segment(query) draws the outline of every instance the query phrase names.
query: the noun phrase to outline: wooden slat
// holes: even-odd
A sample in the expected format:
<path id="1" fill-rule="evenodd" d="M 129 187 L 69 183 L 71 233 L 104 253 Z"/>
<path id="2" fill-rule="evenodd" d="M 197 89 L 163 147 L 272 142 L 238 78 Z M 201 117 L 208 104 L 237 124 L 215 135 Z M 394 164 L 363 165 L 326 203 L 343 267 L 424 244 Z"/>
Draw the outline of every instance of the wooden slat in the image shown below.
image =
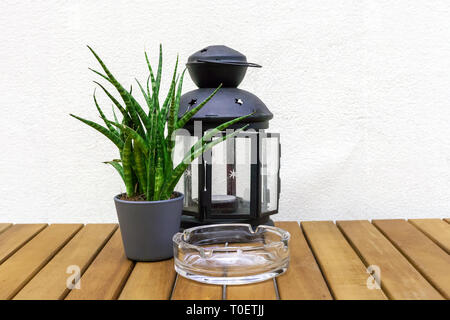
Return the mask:
<path id="1" fill-rule="evenodd" d="M 123 289 L 119 297 L 120 300 L 169 300 L 173 287 L 176 275 L 173 259 L 157 262 L 140 262 L 136 264 Z"/>
<path id="2" fill-rule="evenodd" d="M 450 254 L 450 225 L 444 221 L 439 219 L 410 219 L 409 221 L 424 233 L 449 254 Z"/>
<path id="3" fill-rule="evenodd" d="M 290 263 L 286 273 L 276 278 L 280 299 L 285 300 L 328 300 L 332 298 L 325 281 L 310 249 L 297 222 L 276 222 L 276 226 L 281 228 L 287 231 L 291 234 L 291 238 L 289 242 L 290 256 Z"/>
<path id="4" fill-rule="evenodd" d="M 319 264 L 334 298 L 339 299 L 387 299 L 380 289 L 369 289 L 367 285 L 367 281 L 369 277 L 364 264 L 345 239 L 334 223 L 329 221 L 322 221 L 318 222 L 302 222 L 301 226 Z"/>
<path id="5" fill-rule="evenodd" d="M 55 224 L 46 228 L 26 244 L 0 266 L 0 300 L 12 298 L 44 265 L 58 252 L 60 248 L 64 246 L 82 226 L 81 224 Z"/>
<path id="6" fill-rule="evenodd" d="M 4 262 L 7 259 L 33 237 L 47 226 L 46 224 L 16 224 L 11 227 L 0 234 L 0 264 Z"/>
<path id="7" fill-rule="evenodd" d="M 375 265 L 379 267 L 381 272 L 381 286 L 390 299 L 442 299 L 442 297 L 389 241 L 381 233 L 377 228 L 368 221 L 341 221 L 337 222 L 338 226 L 344 233 L 349 241 L 367 265 Z"/>
<path id="8" fill-rule="evenodd" d="M 174 300 L 222 300 L 222 286 L 205 284 L 190 280 L 178 275 L 173 293 L 171 299 Z"/>
<path id="9" fill-rule="evenodd" d="M 1 233 L 13 225 L 10 223 L 0 223 L 0 233 Z"/>
<path id="10" fill-rule="evenodd" d="M 229 300 L 277 300 L 276 290 L 273 279 L 271 279 L 266 281 L 258 283 L 245 285 L 226 286 L 226 299 Z"/>
<path id="11" fill-rule="evenodd" d="M 107 300 L 116 299 L 120 293 L 133 267 L 134 263 L 126 257 L 124 252 L 120 230 L 117 230 L 80 279 L 81 283 L 81 289 L 72 289 L 65 299 L 70 300 Z"/>
<path id="12" fill-rule="evenodd" d="M 450 299 L 450 256 L 425 235 L 405 220 L 374 220 L 373 223 L 396 247 L 400 251 L 407 257 L 411 264 L 418 269 L 427 280 L 432 283 L 445 298 Z"/>
<path id="13" fill-rule="evenodd" d="M 77 266 L 80 270 L 81 276 L 88 266 L 101 249 L 117 227 L 117 224 L 88 224 L 80 231 L 75 236 L 22 290 L 13 298 L 16 300 L 26 300 L 30 299 L 49 300 L 63 299 L 69 291 L 66 282 L 71 273 L 67 273 L 68 266 Z"/>

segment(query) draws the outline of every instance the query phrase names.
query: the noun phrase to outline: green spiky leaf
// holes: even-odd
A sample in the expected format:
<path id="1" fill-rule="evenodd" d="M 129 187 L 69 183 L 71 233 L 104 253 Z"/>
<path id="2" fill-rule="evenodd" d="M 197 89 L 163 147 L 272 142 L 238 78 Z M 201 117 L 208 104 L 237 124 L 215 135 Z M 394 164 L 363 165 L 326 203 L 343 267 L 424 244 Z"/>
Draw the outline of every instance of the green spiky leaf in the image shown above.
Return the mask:
<path id="1" fill-rule="evenodd" d="M 110 131 L 106 128 L 94 122 L 77 116 L 72 114 L 69 115 L 93 128 L 101 133 L 113 142 L 119 149 L 123 149 L 124 142 L 115 134 Z"/>
<path id="2" fill-rule="evenodd" d="M 246 127 L 231 134 L 222 134 L 225 129 L 250 115 L 229 121 L 208 132 L 194 144 L 185 157 L 183 161 L 174 168 L 171 156 L 175 146 L 175 141 L 172 136 L 176 130 L 182 128 L 216 94 L 220 87 L 215 90 L 210 96 L 194 108 L 188 111 L 179 119 L 178 117 L 184 76 L 186 69 L 178 75 L 178 55 L 175 65 L 168 92 L 160 106 L 160 92 L 162 77 L 162 68 L 163 62 L 162 47 L 160 44 L 158 66 L 154 74 L 147 52 L 145 56 L 149 72 L 145 88 L 137 79 L 136 81 L 148 107 L 148 113 L 139 103 L 134 95 L 132 87 L 128 90 L 123 87 L 92 48 L 88 47 L 101 67 L 101 71 L 90 69 L 96 74 L 113 86 L 121 98 L 120 102 L 101 83 L 94 81 L 103 91 L 113 103 L 113 110 L 114 122 L 107 119 L 94 94 L 94 103 L 106 127 L 95 122 L 71 115 L 86 124 L 103 134 L 117 146 L 120 158 L 105 163 L 113 166 L 123 179 L 128 197 L 145 195 L 148 201 L 156 200 L 169 199 L 177 183 L 189 164 L 195 159 L 212 148 L 217 144 L 227 139 L 231 138 Z M 122 114 L 122 118 L 118 119 L 115 108 Z M 212 139 L 217 134 L 218 138 Z"/>
<path id="3" fill-rule="evenodd" d="M 112 160 L 114 161 L 109 161 L 103 162 L 103 163 L 111 165 L 112 167 L 116 169 L 116 170 L 119 174 L 124 182 L 125 183 L 123 168 L 118 161 Z"/>

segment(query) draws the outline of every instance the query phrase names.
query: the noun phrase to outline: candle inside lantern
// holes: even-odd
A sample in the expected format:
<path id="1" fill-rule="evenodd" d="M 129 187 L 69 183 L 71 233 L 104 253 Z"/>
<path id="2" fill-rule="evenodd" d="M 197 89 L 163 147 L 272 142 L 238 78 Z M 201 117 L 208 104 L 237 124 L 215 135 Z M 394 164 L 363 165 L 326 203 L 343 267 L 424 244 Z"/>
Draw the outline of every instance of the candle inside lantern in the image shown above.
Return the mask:
<path id="1" fill-rule="evenodd" d="M 238 207 L 238 200 L 236 196 L 232 195 L 224 195 L 218 194 L 216 195 L 212 195 L 211 198 L 211 206 L 214 211 L 218 213 L 231 213 L 236 211 Z"/>

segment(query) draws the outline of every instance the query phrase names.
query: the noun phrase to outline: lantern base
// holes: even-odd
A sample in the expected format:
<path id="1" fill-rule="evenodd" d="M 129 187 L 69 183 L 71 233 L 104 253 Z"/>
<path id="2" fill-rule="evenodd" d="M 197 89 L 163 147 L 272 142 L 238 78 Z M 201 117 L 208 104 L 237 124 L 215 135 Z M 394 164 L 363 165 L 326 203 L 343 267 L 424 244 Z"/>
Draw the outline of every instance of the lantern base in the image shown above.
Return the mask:
<path id="1" fill-rule="evenodd" d="M 212 219 L 200 221 L 200 220 L 192 216 L 182 215 L 181 220 L 181 225 L 180 230 L 182 230 L 190 228 L 204 225 L 217 224 L 242 223 L 250 224 L 252 227 L 256 227 L 259 225 L 263 225 L 274 226 L 273 220 L 268 216 L 255 219 Z"/>

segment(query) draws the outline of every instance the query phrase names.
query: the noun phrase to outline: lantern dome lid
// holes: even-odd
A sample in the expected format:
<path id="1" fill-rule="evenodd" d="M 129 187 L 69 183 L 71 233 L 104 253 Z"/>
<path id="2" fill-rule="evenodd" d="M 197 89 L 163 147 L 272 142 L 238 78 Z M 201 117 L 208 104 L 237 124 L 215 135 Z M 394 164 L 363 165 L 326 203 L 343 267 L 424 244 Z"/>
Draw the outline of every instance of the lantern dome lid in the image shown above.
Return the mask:
<path id="1" fill-rule="evenodd" d="M 207 63 L 222 64 L 242 66 L 251 67 L 261 67 L 260 65 L 253 63 L 247 62 L 246 56 L 239 52 L 226 46 L 222 45 L 213 45 L 204 48 L 200 50 L 189 56 L 188 60 L 187 65 L 195 63 Z"/>
<path id="2" fill-rule="evenodd" d="M 189 57 L 186 65 L 192 80 L 200 88 L 208 88 L 217 87 L 221 85 L 224 87 L 238 87 L 244 78 L 248 67 L 262 67 L 256 64 L 247 62 L 246 56 L 235 50 L 223 45 L 212 45 L 196 52 Z"/>
<path id="3" fill-rule="evenodd" d="M 185 126 L 188 130 L 193 130 L 194 121 L 202 121 L 202 127 L 204 131 L 215 127 L 220 124 L 238 117 L 247 115 L 254 112 L 255 113 L 242 121 L 229 128 L 240 128 L 245 124 L 249 124 L 248 129 L 266 129 L 269 125 L 269 120 L 273 118 L 273 115 L 262 101 L 255 95 L 245 90 L 234 88 L 221 88 L 207 104 L 197 113 L 193 117 Z M 208 97 L 216 88 L 200 88 L 186 93 L 181 96 L 180 102 L 179 117 L 182 117 L 184 113 L 194 108 Z"/>

